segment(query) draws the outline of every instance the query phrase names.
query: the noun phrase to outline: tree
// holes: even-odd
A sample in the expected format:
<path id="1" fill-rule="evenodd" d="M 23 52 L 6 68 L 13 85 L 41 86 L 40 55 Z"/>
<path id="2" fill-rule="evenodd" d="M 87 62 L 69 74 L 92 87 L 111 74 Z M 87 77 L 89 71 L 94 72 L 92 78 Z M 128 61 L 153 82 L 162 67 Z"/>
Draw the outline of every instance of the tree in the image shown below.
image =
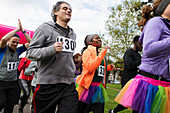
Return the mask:
<path id="1" fill-rule="evenodd" d="M 111 12 L 111 13 L 109 16 L 107 21 L 106 22 L 106 30 L 108 31 L 103 37 L 102 35 L 103 39 L 104 45 L 109 45 L 112 49 L 107 53 L 107 57 L 108 57 L 112 60 L 113 60 L 115 65 L 122 68 L 123 66 L 123 56 L 126 50 L 132 46 L 132 41 L 134 36 L 136 35 L 140 35 L 140 29 L 137 24 L 139 21 L 141 13 L 141 0 L 123 0 L 121 4 L 109 8 Z M 111 37 L 106 39 L 105 38 L 106 36 Z M 118 64 L 115 63 L 117 62 Z"/>

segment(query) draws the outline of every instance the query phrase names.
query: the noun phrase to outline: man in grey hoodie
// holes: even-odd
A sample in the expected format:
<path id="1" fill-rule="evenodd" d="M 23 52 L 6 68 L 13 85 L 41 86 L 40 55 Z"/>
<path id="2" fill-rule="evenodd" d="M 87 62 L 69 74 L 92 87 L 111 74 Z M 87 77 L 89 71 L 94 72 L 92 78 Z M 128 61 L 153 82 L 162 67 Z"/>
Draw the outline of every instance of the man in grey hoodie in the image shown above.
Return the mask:
<path id="1" fill-rule="evenodd" d="M 38 70 L 37 77 L 37 85 L 34 93 L 33 100 L 34 112 L 37 113 L 55 113 L 56 105 L 58 105 L 58 109 L 57 113 L 77 113 L 78 94 L 75 88 L 74 82 L 75 66 L 73 60 L 73 55 L 76 43 L 76 36 L 74 32 L 67 24 L 70 20 L 72 11 L 71 6 L 67 3 L 63 1 L 58 1 L 53 7 L 52 12 L 51 14 L 54 21 L 55 22 L 46 22 L 39 26 L 37 30 L 35 31 L 34 35 L 27 52 L 27 55 L 30 60 L 37 61 L 37 66 Z"/>

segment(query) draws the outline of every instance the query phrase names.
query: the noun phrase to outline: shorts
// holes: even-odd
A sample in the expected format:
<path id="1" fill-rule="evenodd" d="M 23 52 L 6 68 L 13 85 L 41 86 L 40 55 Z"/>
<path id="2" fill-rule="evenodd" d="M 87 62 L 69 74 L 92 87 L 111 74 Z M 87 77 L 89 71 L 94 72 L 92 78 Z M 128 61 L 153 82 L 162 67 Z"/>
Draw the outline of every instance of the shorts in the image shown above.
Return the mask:
<path id="1" fill-rule="evenodd" d="M 18 104 L 19 98 L 20 90 L 19 86 L 18 81 L 12 81 L 8 82 L 4 81 L 0 81 L 0 105 L 1 107 L 7 105 L 13 105 Z"/>

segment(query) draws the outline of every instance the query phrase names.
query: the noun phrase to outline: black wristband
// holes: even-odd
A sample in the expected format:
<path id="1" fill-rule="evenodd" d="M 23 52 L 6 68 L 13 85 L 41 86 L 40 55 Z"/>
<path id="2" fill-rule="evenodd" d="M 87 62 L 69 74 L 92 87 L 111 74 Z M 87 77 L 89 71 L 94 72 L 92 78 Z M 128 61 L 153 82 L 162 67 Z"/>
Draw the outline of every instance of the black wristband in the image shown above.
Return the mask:
<path id="1" fill-rule="evenodd" d="M 26 31 L 22 31 L 23 34 L 27 32 Z"/>

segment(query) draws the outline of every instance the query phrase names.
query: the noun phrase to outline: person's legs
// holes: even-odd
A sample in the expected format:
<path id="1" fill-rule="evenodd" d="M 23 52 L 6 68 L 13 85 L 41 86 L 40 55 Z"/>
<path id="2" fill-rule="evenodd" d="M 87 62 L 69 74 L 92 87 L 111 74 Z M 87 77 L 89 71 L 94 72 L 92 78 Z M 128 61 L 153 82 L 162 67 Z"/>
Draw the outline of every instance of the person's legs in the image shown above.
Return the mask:
<path id="1" fill-rule="evenodd" d="M 93 113 L 104 113 L 104 107 L 105 103 L 93 103 L 95 104 L 90 104 L 92 105 L 92 109 Z"/>
<path id="2" fill-rule="evenodd" d="M 77 113 L 87 113 L 86 110 L 88 105 L 89 104 L 81 101 L 79 101 L 78 104 L 77 109 Z"/>
<path id="3" fill-rule="evenodd" d="M 125 109 L 128 109 L 120 104 L 118 104 L 114 110 L 112 110 L 113 111 L 115 112 L 113 113 L 116 113 Z M 110 112 L 108 113 L 111 113 L 111 111 L 110 109 Z"/>
<path id="4" fill-rule="evenodd" d="M 90 102 L 86 108 L 85 113 L 88 113 L 92 111 L 92 106 Z"/>
<path id="5" fill-rule="evenodd" d="M 58 101 L 60 97 L 58 88 L 54 89 L 52 85 L 48 85 L 49 84 L 45 85 L 37 85 L 36 89 L 35 89 L 33 97 L 33 101 L 32 101 L 34 109 L 34 113 L 55 113 L 56 105 L 56 101 Z M 58 92 L 54 91 L 57 90 L 58 90 Z"/>
<path id="6" fill-rule="evenodd" d="M 31 86 L 32 93 L 34 93 L 35 89 L 35 86 Z"/>
<path id="7" fill-rule="evenodd" d="M 64 86 L 61 93 L 62 93 L 62 96 L 58 104 L 58 109 L 57 113 L 77 113 L 78 98 L 78 94 L 75 88 L 75 86 L 73 82 L 71 85 L 68 85 L 68 84 Z"/>
<path id="8" fill-rule="evenodd" d="M 13 113 L 13 111 L 14 105 L 11 105 L 7 104 L 4 109 L 4 113 Z"/>
<path id="9" fill-rule="evenodd" d="M 125 109 L 128 109 L 120 104 L 118 104 L 115 109 L 111 109 L 110 108 L 109 113 L 116 113 Z M 121 80 L 121 87 L 123 88 L 129 80 L 126 78 L 122 77 Z"/>
<path id="10" fill-rule="evenodd" d="M 18 99 L 17 98 L 19 94 L 19 89 L 18 82 L 17 81 L 13 83 L 13 88 L 10 88 L 6 90 L 6 104 L 4 108 L 4 113 L 13 113 L 13 111 L 14 105 L 18 103 Z"/>
<path id="11" fill-rule="evenodd" d="M 5 90 L 0 90 L 0 112 L 1 112 L 5 105 L 6 97 L 6 95 Z"/>
<path id="12" fill-rule="evenodd" d="M 19 108 L 19 112 L 22 113 L 23 111 L 24 106 L 25 106 L 30 95 L 31 89 L 31 81 L 23 80 L 25 79 L 20 79 L 19 82 L 20 88 L 22 89 L 23 93 L 21 96 L 21 102 Z"/>
<path id="13" fill-rule="evenodd" d="M 77 91 L 76 91 L 74 83 L 70 85 L 68 84 L 63 84 L 41 85 L 37 85 L 37 86 L 34 93 L 33 100 L 34 112 L 37 113 L 55 113 L 56 107 L 56 105 L 58 105 L 58 109 L 57 113 L 77 113 L 78 95 Z"/>
<path id="14" fill-rule="evenodd" d="M 31 99 L 31 113 L 34 113 L 34 110 L 32 102 L 33 99 Z M 35 88 L 35 86 L 31 86 L 32 93 L 34 94 Z"/>

